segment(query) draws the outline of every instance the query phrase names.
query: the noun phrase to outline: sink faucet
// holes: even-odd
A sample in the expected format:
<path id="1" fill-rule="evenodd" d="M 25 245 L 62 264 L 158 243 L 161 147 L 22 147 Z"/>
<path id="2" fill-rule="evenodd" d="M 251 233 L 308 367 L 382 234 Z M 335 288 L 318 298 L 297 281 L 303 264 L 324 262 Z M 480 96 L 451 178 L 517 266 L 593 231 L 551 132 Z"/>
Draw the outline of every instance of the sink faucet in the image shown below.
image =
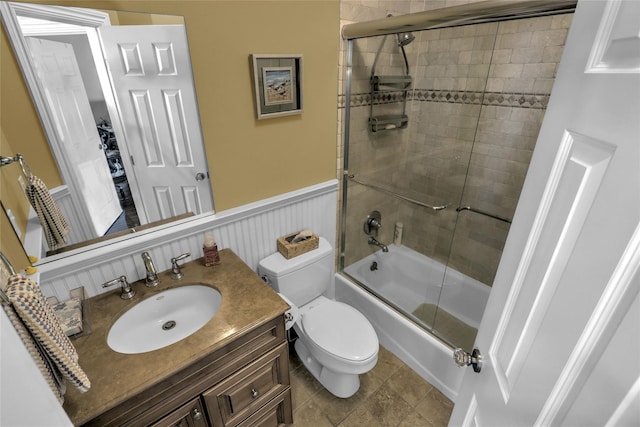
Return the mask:
<path id="1" fill-rule="evenodd" d="M 172 267 L 171 274 L 171 278 L 174 280 L 181 280 L 184 275 L 181 271 L 181 269 L 177 262 L 181 260 L 190 256 L 190 252 L 187 252 L 171 259 Z"/>
<path id="2" fill-rule="evenodd" d="M 153 287 L 157 286 L 160 282 L 159 278 L 158 278 L 156 269 L 152 259 L 148 252 L 142 253 L 142 258 L 145 266 L 146 272 L 145 286 L 149 287 Z"/>
<path id="3" fill-rule="evenodd" d="M 372 236 L 370 236 L 368 240 L 368 244 L 373 245 L 375 245 L 383 249 L 381 250 L 386 253 L 388 252 L 388 246 L 381 243 L 375 238 Z"/>

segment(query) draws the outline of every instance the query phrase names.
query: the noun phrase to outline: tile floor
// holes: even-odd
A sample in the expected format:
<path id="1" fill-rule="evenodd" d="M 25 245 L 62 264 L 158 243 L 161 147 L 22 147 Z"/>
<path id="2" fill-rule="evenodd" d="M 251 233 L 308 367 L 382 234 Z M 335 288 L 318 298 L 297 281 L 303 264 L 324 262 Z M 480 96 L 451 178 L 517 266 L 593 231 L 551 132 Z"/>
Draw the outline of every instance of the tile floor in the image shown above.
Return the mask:
<path id="1" fill-rule="evenodd" d="M 406 427 L 411 426 L 432 427 L 447 426 L 454 404 L 435 388 L 423 379 L 389 351 L 380 346 L 378 363 L 373 370 L 361 376 L 361 387 L 355 395 L 347 399 L 337 398 L 324 389 L 304 367 L 294 351 L 290 356 L 290 368 L 294 427 L 347 427 L 356 426 L 377 427 L 381 426 Z"/>

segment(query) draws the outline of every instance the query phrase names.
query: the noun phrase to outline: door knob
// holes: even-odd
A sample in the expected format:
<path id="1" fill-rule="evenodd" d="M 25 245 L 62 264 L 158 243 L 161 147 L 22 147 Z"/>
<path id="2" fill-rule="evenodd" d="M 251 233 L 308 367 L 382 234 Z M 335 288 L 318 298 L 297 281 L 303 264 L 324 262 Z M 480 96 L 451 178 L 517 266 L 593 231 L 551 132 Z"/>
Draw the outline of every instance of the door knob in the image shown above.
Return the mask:
<path id="1" fill-rule="evenodd" d="M 206 177 L 206 175 L 204 173 L 200 172 L 198 173 L 197 173 L 195 177 L 196 181 L 203 181 Z"/>
<path id="2" fill-rule="evenodd" d="M 193 410 L 193 419 L 196 421 L 198 421 L 202 419 L 202 413 L 196 408 L 194 409 Z"/>
<path id="3" fill-rule="evenodd" d="M 480 352 L 477 348 L 473 349 L 472 353 L 470 354 L 461 348 L 456 348 L 453 352 L 453 358 L 455 363 L 458 367 L 473 366 L 473 370 L 477 373 L 481 372 L 482 366 L 482 356 Z"/>

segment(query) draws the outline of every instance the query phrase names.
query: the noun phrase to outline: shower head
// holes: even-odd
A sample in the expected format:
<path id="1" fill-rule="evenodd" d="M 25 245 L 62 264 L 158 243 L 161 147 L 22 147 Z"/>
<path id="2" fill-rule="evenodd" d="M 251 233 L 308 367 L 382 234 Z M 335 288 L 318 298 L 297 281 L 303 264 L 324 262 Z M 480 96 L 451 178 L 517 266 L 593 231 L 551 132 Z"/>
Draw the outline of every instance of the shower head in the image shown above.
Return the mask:
<path id="1" fill-rule="evenodd" d="M 398 46 L 403 47 L 411 43 L 415 38 L 415 36 L 410 32 L 406 32 L 402 33 L 398 33 L 396 34 L 397 38 Z"/>

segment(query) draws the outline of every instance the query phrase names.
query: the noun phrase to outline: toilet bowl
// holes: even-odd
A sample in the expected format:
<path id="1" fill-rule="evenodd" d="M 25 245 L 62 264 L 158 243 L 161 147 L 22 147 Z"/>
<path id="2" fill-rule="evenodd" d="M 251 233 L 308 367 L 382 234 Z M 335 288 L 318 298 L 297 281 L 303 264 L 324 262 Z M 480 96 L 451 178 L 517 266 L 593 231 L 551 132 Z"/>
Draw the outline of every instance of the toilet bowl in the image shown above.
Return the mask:
<path id="1" fill-rule="evenodd" d="M 359 375 L 367 372 L 375 366 L 378 358 L 379 342 L 374 329 L 364 315 L 349 305 L 330 299 L 323 295 L 333 279 L 332 267 L 333 261 L 333 250 L 325 239 L 320 238 L 319 248 L 294 258 L 287 260 L 278 252 L 260 261 L 258 270 L 263 277 L 297 313 L 297 318 L 292 326 L 298 337 L 294 347 L 300 359 L 309 372 L 329 391 L 337 397 L 346 398 L 356 393 L 360 386 Z"/>
<path id="2" fill-rule="evenodd" d="M 320 296 L 300 309 L 300 318 L 293 326 L 299 337 L 295 344 L 296 352 L 304 365 L 324 387 L 335 395 L 344 398 L 352 396 L 359 388 L 359 374 L 366 373 L 376 365 L 379 347 L 377 336 L 374 329 L 365 317 L 351 306 Z"/>

